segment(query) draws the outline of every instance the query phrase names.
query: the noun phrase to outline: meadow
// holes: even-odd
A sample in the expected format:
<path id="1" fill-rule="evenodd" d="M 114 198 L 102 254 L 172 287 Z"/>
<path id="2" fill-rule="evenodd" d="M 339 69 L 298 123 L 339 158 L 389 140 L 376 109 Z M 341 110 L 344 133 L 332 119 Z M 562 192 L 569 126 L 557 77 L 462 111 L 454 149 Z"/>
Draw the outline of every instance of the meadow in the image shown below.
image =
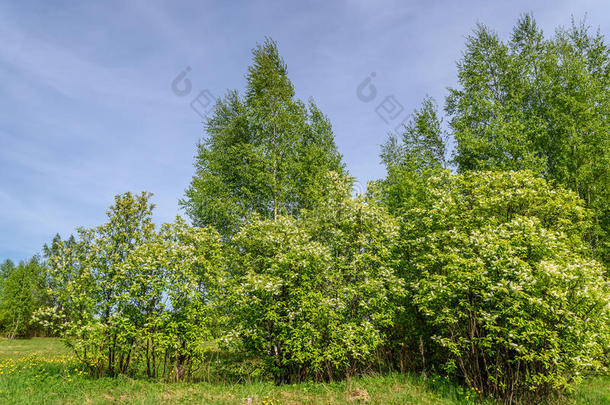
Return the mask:
<path id="1" fill-rule="evenodd" d="M 28 261 L 0 263 L 0 334 L 12 339 L 0 341 L 0 403 L 221 403 L 276 404 L 284 403 L 477 404 L 610 403 L 610 113 L 610 49 L 602 37 L 575 23 L 546 38 L 529 14 L 520 17 L 506 42 L 481 24 L 469 36 L 458 64 L 458 87 L 449 89 L 443 114 L 434 100 L 427 97 L 382 145 L 379 156 L 387 173 L 359 191 L 335 142 L 331 121 L 312 100 L 299 100 L 276 42 L 268 37 L 253 49 L 244 92 L 231 91 L 216 103 L 205 124 L 206 136 L 196 145 L 195 172 L 178 206 L 188 218 L 177 217 L 170 223 L 155 223 L 153 193 L 128 191 L 115 195 L 102 225 L 78 228 L 70 237 L 57 235 Z M 22 338 L 55 335 L 63 340 Z"/>
<path id="2" fill-rule="evenodd" d="M 0 404 L 115 404 L 119 403 L 152 404 L 196 403 L 203 404 L 338 404 L 346 403 L 399 404 L 495 404 L 492 400 L 481 401 L 472 393 L 440 376 L 427 376 L 395 373 L 381 376 L 374 375 L 332 383 L 306 383 L 278 386 L 269 381 L 253 380 L 237 384 L 219 382 L 175 383 L 130 378 L 125 376 L 96 378 L 90 377 L 62 341 L 55 338 L 7 339 L 1 338 L 0 343 Z M 561 401 L 566 404 L 610 404 L 610 377 L 589 377 L 574 394 Z"/>

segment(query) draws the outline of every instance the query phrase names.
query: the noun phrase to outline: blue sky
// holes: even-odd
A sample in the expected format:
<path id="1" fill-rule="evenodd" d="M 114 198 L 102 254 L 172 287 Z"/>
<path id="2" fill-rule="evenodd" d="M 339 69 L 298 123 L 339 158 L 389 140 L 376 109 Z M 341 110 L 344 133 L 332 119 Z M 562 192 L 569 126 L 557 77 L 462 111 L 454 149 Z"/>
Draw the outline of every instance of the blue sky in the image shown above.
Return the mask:
<path id="1" fill-rule="evenodd" d="M 141 1 L 90 2 L 22 1 L 0 2 L 0 259 L 21 260 L 37 252 L 56 232 L 68 236 L 77 226 L 93 226 L 104 222 L 105 212 L 116 193 L 146 190 L 154 193 L 156 223 L 171 221 L 180 211 L 177 204 L 193 173 L 193 158 L 197 141 L 204 135 L 201 119 L 189 105 L 202 89 L 220 97 L 229 89 L 243 90 L 251 49 L 267 35 L 277 40 L 299 98 L 312 97 L 331 120 L 339 148 L 350 171 L 362 183 L 385 175 L 377 154 L 389 131 L 413 110 L 427 93 L 442 105 L 447 86 L 455 85 L 455 63 L 464 48 L 464 39 L 479 21 L 490 26 L 506 39 L 520 13 L 531 12 L 548 35 L 558 26 L 569 24 L 571 15 L 587 18 L 589 24 L 607 36 L 610 31 L 610 4 L 603 1 L 512 1 L 503 3 L 486 1 L 441 2 L 437 1 L 241 1 Z M 387 123 L 375 112 L 379 104 L 389 96 L 405 110 Z M 171 82 L 188 66 L 192 91 L 181 98 L 171 91 Z M 377 95 L 370 103 L 357 98 L 356 88 L 372 73 Z"/>

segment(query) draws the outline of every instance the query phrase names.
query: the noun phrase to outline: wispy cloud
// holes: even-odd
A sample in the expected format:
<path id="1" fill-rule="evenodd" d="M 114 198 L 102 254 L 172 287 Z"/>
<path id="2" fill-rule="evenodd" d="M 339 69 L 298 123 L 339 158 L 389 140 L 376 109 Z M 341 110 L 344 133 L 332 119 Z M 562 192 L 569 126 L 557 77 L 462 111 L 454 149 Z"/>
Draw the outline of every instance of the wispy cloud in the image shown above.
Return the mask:
<path id="1" fill-rule="evenodd" d="M 243 89 L 251 48 L 268 34 L 277 40 L 300 98 L 312 96 L 333 122 L 337 142 L 350 170 L 363 184 L 384 174 L 378 158 L 378 145 L 384 142 L 389 127 L 376 115 L 374 107 L 358 100 L 355 92 L 358 84 L 373 71 L 380 95 L 393 95 L 410 112 L 427 93 L 442 103 L 446 86 L 454 84 L 456 59 L 460 56 L 465 37 L 477 22 L 487 23 L 506 36 L 519 14 L 531 10 L 548 34 L 558 25 L 569 23 L 571 13 L 578 17 L 588 12 L 590 23 L 608 34 L 610 23 L 604 18 L 610 7 L 601 1 L 531 3 L 525 1 L 500 4 L 481 1 L 455 2 L 385 0 L 381 1 L 347 0 L 341 2 L 311 1 L 302 3 L 257 1 L 239 3 L 205 1 L 168 2 L 139 0 L 132 2 L 113 1 L 92 3 L 4 2 L 0 6 L 0 209 L 0 258 L 22 259 L 34 253 L 57 232 L 69 235 L 78 225 L 91 226 L 104 221 L 104 212 L 115 193 L 144 190 L 154 191 L 158 221 L 170 221 L 178 211 L 177 203 L 193 172 L 192 160 L 197 140 L 204 135 L 201 120 L 190 108 L 188 97 L 180 98 L 171 93 L 170 84 L 175 75 L 188 65 L 195 93 L 206 88 L 218 96 L 230 88 Z"/>

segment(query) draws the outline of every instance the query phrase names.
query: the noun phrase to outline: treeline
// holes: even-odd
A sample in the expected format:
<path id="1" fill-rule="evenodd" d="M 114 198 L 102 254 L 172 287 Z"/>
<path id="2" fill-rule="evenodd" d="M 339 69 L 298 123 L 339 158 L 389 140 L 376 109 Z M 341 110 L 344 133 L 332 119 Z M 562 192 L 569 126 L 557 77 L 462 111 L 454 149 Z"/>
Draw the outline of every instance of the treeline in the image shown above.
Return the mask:
<path id="1" fill-rule="evenodd" d="M 220 100 L 206 126 L 208 136 L 198 147 L 193 178 L 181 203 L 194 226 L 177 217 L 174 223 L 154 226 L 149 193 L 118 195 L 111 207 L 106 224 L 78 231 L 78 237 L 63 241 L 57 237 L 44 253 L 45 305 L 35 305 L 34 324 L 63 337 L 94 375 L 124 374 L 178 380 L 199 378 L 210 342 L 259 361 L 257 371 L 281 384 L 312 380 L 331 380 L 368 372 L 402 371 L 444 374 L 485 396 L 491 395 L 506 403 L 539 401 L 572 390 L 585 374 L 606 372 L 610 359 L 610 286 L 608 282 L 610 159 L 610 57 L 602 36 L 576 23 L 547 40 L 528 14 L 517 22 L 510 40 L 504 43 L 489 29 L 480 25 L 469 38 L 458 66 L 458 88 L 451 90 L 446 102 L 447 130 L 434 100 L 426 99 L 400 134 L 393 134 L 381 150 L 388 176 L 369 184 L 366 194 L 353 197 L 350 178 L 335 145 L 329 120 L 313 103 L 297 100 L 274 41 L 268 40 L 254 50 L 244 97 L 233 91 Z M 445 141 L 449 135 L 458 145 L 451 161 L 458 173 L 448 170 Z M 4 277 L 1 309 L 4 305 L 9 277 Z"/>
<path id="2" fill-rule="evenodd" d="M 17 264 L 7 259 L 0 266 L 0 333 L 10 338 L 17 338 L 39 336 L 54 336 L 55 332 L 50 328 L 45 327 L 36 321 L 34 314 L 42 308 L 55 306 L 56 302 L 50 290 L 54 288 L 48 270 L 47 260 L 56 253 L 52 248 L 62 240 L 58 233 L 53 239 L 50 247 L 45 244 L 42 250 L 42 255 L 36 254 L 29 259 L 22 261 Z M 69 246 L 75 244 L 74 236 L 70 236 L 65 242 Z"/>
<path id="3" fill-rule="evenodd" d="M 0 331 L 10 338 L 26 336 L 46 335 L 47 331 L 39 325 L 32 321 L 32 314 L 39 308 L 44 307 L 50 304 L 46 286 L 46 276 L 45 269 L 38 256 L 34 256 L 29 260 L 16 264 L 8 259 L 0 265 Z"/>

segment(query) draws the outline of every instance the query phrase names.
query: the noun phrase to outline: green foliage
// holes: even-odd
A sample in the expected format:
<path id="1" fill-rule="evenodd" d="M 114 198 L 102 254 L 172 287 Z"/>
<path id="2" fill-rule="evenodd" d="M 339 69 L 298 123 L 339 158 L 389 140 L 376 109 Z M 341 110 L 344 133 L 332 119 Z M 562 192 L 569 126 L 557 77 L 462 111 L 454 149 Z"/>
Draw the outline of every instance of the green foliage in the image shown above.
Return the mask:
<path id="1" fill-rule="evenodd" d="M 108 212 L 108 223 L 95 228 L 79 230 L 79 239 L 75 242 L 55 242 L 49 261 L 49 275 L 55 287 L 52 291 L 57 305 L 39 314 L 40 319 L 51 324 L 60 325 L 59 332 L 74 350 L 79 359 L 97 374 L 135 373 L 143 363 L 148 377 L 162 376 L 178 380 L 185 379 L 194 363 L 200 360 L 203 340 L 211 337 L 208 321 L 212 315 L 212 293 L 221 274 L 221 243 L 219 233 L 207 228 L 191 228 L 178 218 L 174 224 L 165 224 L 156 232 L 151 221 L 152 206 L 148 201 L 151 194 L 143 193 L 137 196 L 127 193 L 115 198 L 115 203 Z"/>
<path id="2" fill-rule="evenodd" d="M 2 293 L 5 280 L 7 279 L 9 274 L 14 270 L 15 266 L 15 265 L 11 260 L 7 259 L 0 266 L 0 304 L 2 300 L 3 293 Z"/>
<path id="3" fill-rule="evenodd" d="M 450 130 L 458 143 L 454 159 L 460 174 L 454 175 L 446 169 L 444 128 L 435 102 L 427 97 L 400 134 L 392 135 L 381 151 L 388 177 L 371 184 L 366 197 L 353 197 L 328 119 L 313 102 L 298 101 L 275 43 L 269 39 L 255 48 L 243 98 L 235 90 L 219 101 L 206 126 L 208 137 L 197 146 L 196 172 L 181 204 L 196 227 L 189 226 L 181 218 L 157 228 L 152 222 L 151 193 L 117 195 L 104 225 L 78 231 L 78 238 L 61 239 L 58 235 L 43 250 L 46 263 L 35 259 L 17 266 L 8 261 L 0 267 L 0 326 L 10 337 L 31 335 L 40 330 L 32 320 L 60 335 L 74 352 L 77 362 L 96 376 L 138 376 L 175 381 L 199 379 L 241 381 L 272 376 L 277 384 L 340 378 L 374 370 L 422 371 L 430 386 L 451 390 L 455 398 L 469 403 L 494 397 L 507 403 L 552 400 L 573 389 L 586 373 L 608 371 L 610 339 L 610 292 L 607 274 L 594 256 L 608 264 L 610 220 L 610 113 L 610 51 L 600 35 L 592 36 L 583 24 L 560 30 L 547 40 L 528 14 L 519 20 L 508 43 L 481 24 L 469 38 L 458 68 L 458 88 L 452 89 L 446 103 Z M 18 366 L 27 375 L 41 371 L 34 356 Z M 367 399 L 359 393 L 337 396 L 341 400 Z"/>
<path id="4" fill-rule="evenodd" d="M 558 29 L 553 37 L 546 39 L 530 15 L 525 15 L 517 22 L 510 40 L 504 43 L 491 29 L 481 25 L 468 38 L 464 55 L 458 64 L 458 87 L 450 90 L 447 106 L 452 132 L 457 142 L 455 161 L 461 170 L 514 170 L 529 169 L 578 193 L 594 213 L 594 226 L 587 237 L 599 257 L 606 265 L 610 266 L 610 209 L 608 205 L 610 193 L 610 50 L 600 33 L 592 34 L 584 23 Z"/>
<path id="5" fill-rule="evenodd" d="M 579 381 L 583 373 L 603 367 L 604 353 L 609 343 L 609 285 L 603 274 L 602 266 L 589 258 L 587 248 L 582 239 L 590 226 L 589 213 L 575 193 L 555 188 L 528 172 L 469 172 L 462 175 L 434 177 L 428 180 L 429 196 L 422 205 L 404 211 L 402 272 L 409 283 L 410 296 L 438 350 L 446 356 L 441 365 L 449 372 L 463 377 L 468 385 L 485 394 L 491 394 L 509 402 L 515 399 L 529 401 L 571 388 Z"/>
<path id="6" fill-rule="evenodd" d="M 392 244 L 397 228 L 392 218 L 380 207 L 361 199 L 351 200 L 349 182 L 336 174 L 330 174 L 332 185 L 328 190 L 328 200 L 315 210 L 306 212 L 302 220 L 280 216 L 276 221 L 257 220 L 243 227 L 233 240 L 234 251 L 232 265 L 236 284 L 233 288 L 232 306 L 236 332 L 245 349 L 265 359 L 277 382 L 285 382 L 299 380 L 312 376 L 318 379 L 332 379 L 337 376 L 353 373 L 370 363 L 377 348 L 386 341 L 383 330 L 391 325 L 395 309 L 392 298 L 402 292 L 401 283 L 393 274 L 390 264 Z"/>
<path id="7" fill-rule="evenodd" d="M 414 111 L 410 120 L 404 127 L 399 139 L 396 135 L 391 135 L 386 143 L 382 148 L 381 158 L 387 168 L 396 167 L 407 167 L 414 171 L 423 171 L 427 169 L 432 169 L 445 166 L 446 145 L 436 104 L 432 98 L 426 97 L 423 102 L 421 108 Z"/>
<path id="8" fill-rule="evenodd" d="M 253 65 L 248 69 L 246 95 L 242 100 L 236 91 L 229 92 L 225 98 L 219 101 L 206 126 L 208 137 L 199 144 L 195 164 L 196 172 L 181 204 L 196 226 L 213 225 L 224 236 L 230 236 L 237 232 L 244 220 L 254 213 L 265 219 L 274 219 L 279 215 L 296 215 L 303 209 L 312 208 L 321 197 L 320 189 L 325 187 L 326 173 L 330 170 L 343 171 L 343 164 L 335 146 L 330 122 L 311 100 L 308 105 L 295 98 L 292 84 L 288 78 L 286 65 L 279 55 L 276 43 L 269 39 L 253 50 Z"/>
<path id="9" fill-rule="evenodd" d="M 39 308 L 47 304 L 46 278 L 43 266 L 38 257 L 35 256 L 28 261 L 19 263 L 16 267 L 11 261 L 5 261 L 0 270 L 0 329 L 10 338 L 31 336 L 37 333 L 44 333 L 32 320 L 32 314 Z"/>
<path id="10" fill-rule="evenodd" d="M 420 200 L 425 192 L 427 178 L 442 173 L 445 166 L 446 141 L 443 133 L 435 102 L 428 96 L 423 102 L 421 108 L 415 110 L 410 120 L 404 127 L 399 140 L 397 136 L 391 135 L 386 143 L 382 146 L 381 157 L 382 161 L 386 167 L 387 174 L 386 178 L 375 182 L 370 189 L 369 193 L 384 204 L 389 210 L 391 214 L 399 216 L 405 208 L 418 205 Z"/>
<path id="11" fill-rule="evenodd" d="M 157 235 L 150 241 L 138 246 L 130 256 L 119 282 L 123 288 L 121 306 L 127 323 L 137 331 L 137 337 L 144 349 L 147 376 L 154 377 L 158 376 L 162 357 L 168 357 L 174 361 L 171 377 L 176 380 L 182 380 L 196 361 L 201 361 L 204 351 L 203 342 L 212 338 L 214 292 L 218 287 L 219 279 L 222 275 L 222 248 L 219 234 L 211 228 L 190 228 L 179 217 L 174 224 L 164 224 Z"/>

